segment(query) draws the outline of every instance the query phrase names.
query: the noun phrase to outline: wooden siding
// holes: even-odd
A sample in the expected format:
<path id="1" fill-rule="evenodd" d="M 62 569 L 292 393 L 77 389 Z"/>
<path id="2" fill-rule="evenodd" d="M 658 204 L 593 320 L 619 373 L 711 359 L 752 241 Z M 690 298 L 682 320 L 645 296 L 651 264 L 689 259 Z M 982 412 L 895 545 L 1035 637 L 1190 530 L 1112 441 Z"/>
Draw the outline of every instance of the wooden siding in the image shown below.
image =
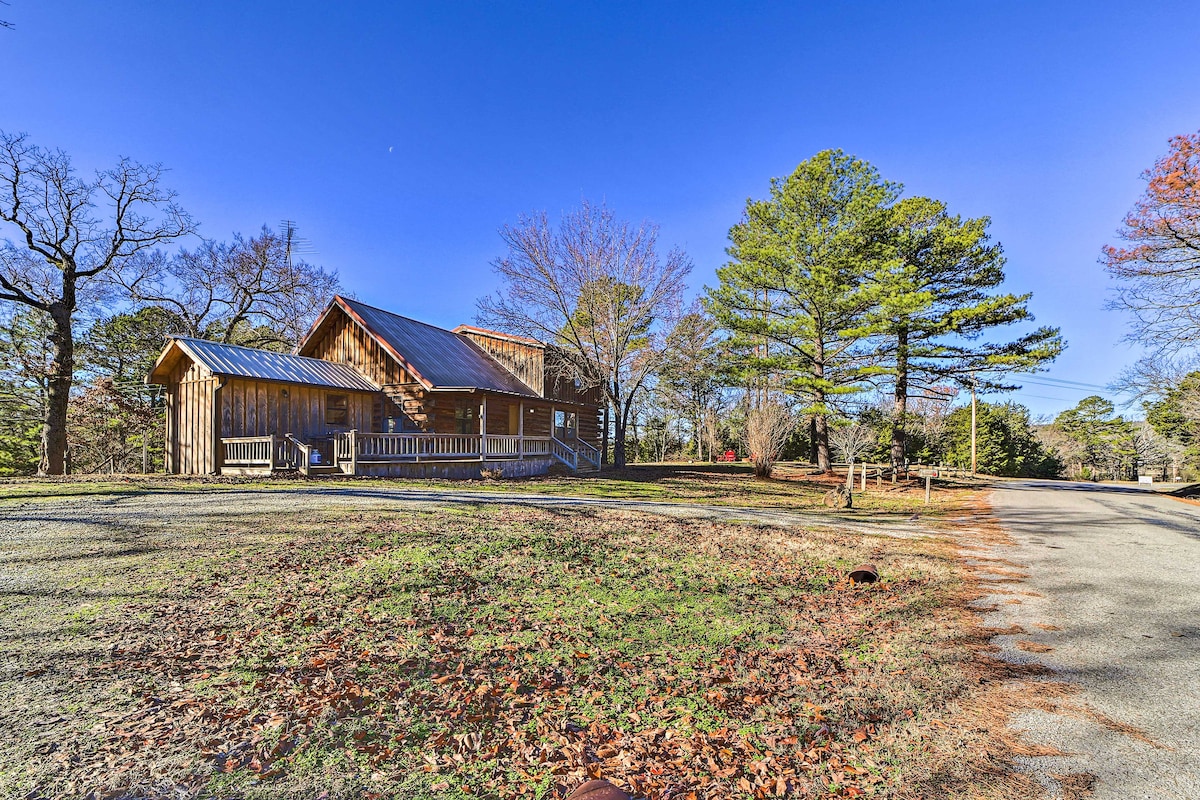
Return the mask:
<path id="1" fill-rule="evenodd" d="M 220 391 L 220 437 L 232 437 L 292 434 L 303 441 L 338 431 L 356 429 L 366 432 L 376 432 L 373 422 L 377 394 L 296 384 L 287 384 L 231 377 Z M 347 395 L 349 401 L 346 425 L 327 425 L 325 421 L 326 396 L 331 394 Z"/>
<path id="2" fill-rule="evenodd" d="M 177 474 L 211 474 L 217 471 L 216 443 L 213 430 L 215 399 L 219 385 L 218 379 L 190 358 L 184 357 L 172 369 L 166 395 L 167 408 L 166 421 L 166 471 Z"/>
<path id="3" fill-rule="evenodd" d="M 314 337 L 305 342 L 301 355 L 352 366 L 371 381 L 380 386 L 415 383 L 416 379 L 395 360 L 370 334 L 354 321 L 339 307 L 335 307 Z"/>
<path id="4" fill-rule="evenodd" d="M 478 330 L 464 329 L 459 332 L 471 340 L 540 396 L 544 393 L 544 380 L 545 376 L 543 348 L 513 340 L 506 337 L 493 336 Z"/>

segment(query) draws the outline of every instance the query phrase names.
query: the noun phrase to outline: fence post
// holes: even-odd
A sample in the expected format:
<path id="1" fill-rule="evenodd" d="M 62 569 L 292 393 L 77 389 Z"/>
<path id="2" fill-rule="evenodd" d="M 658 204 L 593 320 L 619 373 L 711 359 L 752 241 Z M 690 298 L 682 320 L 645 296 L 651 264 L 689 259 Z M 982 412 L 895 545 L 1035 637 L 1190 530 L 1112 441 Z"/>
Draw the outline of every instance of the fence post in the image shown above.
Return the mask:
<path id="1" fill-rule="evenodd" d="M 269 435 L 269 455 L 268 462 L 270 471 L 274 472 L 276 465 L 276 437 L 273 433 Z"/>
<path id="2" fill-rule="evenodd" d="M 357 443 L 357 429 L 351 429 L 348 433 L 348 439 L 350 454 L 351 468 L 350 475 L 357 475 L 358 448 Z"/>

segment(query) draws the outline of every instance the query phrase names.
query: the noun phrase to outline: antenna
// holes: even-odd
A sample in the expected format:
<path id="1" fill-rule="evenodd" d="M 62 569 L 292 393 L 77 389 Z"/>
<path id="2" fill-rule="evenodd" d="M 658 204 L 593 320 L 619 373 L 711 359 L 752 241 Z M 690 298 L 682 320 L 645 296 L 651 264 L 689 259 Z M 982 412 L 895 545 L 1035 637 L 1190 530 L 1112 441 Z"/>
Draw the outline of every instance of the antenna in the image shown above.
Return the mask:
<path id="1" fill-rule="evenodd" d="M 286 261 L 290 266 L 293 254 L 301 256 L 317 254 L 310 241 L 298 235 L 297 224 L 291 220 L 285 219 L 280 221 L 281 234 L 285 245 Z"/>

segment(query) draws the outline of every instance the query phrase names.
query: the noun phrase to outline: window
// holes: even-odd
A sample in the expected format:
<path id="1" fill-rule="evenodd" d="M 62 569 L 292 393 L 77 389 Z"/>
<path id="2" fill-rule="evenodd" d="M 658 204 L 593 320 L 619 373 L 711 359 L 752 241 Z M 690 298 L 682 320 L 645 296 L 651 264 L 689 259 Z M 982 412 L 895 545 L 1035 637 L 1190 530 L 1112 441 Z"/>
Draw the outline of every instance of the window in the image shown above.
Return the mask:
<path id="1" fill-rule="evenodd" d="M 556 409 L 554 413 L 554 436 L 561 441 L 568 441 L 576 438 L 577 417 L 575 413 Z"/>
<path id="2" fill-rule="evenodd" d="M 409 416 L 401 414 L 397 416 L 390 416 L 385 419 L 384 424 L 384 432 L 389 433 L 405 433 L 420 432 L 421 428 Z"/>
<path id="3" fill-rule="evenodd" d="M 455 416 L 455 432 L 461 435 L 467 435 L 479 433 L 478 428 L 475 422 L 476 418 L 476 405 L 470 400 L 460 400 L 456 401 Z"/>
<path id="4" fill-rule="evenodd" d="M 345 426 L 349 424 L 349 408 L 348 395 L 344 394 L 327 394 L 325 397 L 325 425 Z"/>

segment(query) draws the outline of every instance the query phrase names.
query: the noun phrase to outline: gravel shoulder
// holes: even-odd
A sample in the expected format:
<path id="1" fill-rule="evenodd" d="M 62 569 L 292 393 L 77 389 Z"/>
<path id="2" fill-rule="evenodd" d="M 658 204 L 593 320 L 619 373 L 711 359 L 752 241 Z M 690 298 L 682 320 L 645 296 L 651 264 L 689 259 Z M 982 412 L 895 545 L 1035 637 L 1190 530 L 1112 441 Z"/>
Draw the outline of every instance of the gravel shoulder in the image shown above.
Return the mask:
<path id="1" fill-rule="evenodd" d="M 1031 746 L 1057 749 L 1063 755 L 1024 757 L 1021 763 L 1057 796 L 1071 796 L 1053 776 L 1084 773 L 1096 776 L 1095 798 L 1200 798 L 1200 642 L 1200 507 L 1150 492 L 1129 488 L 1037 481 L 1004 483 L 992 495 L 995 514 L 1015 545 L 994 547 L 990 556 L 1010 559 L 1028 573 L 1021 582 L 996 582 L 997 592 L 978 603 L 998 609 L 984 616 L 986 625 L 1002 628 L 1017 624 L 1024 632 L 995 637 L 1006 660 L 1049 666 L 1055 678 L 1080 687 L 1069 714 L 1030 710 L 1012 720 Z"/>

